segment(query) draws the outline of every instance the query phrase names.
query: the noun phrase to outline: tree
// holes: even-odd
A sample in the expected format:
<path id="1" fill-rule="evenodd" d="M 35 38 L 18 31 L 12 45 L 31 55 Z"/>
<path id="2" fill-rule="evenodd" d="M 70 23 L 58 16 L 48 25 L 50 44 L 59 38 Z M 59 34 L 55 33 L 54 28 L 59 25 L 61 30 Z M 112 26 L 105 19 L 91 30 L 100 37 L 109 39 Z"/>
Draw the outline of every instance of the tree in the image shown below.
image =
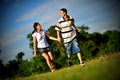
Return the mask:
<path id="1" fill-rule="evenodd" d="M 89 29 L 89 27 L 84 25 L 80 26 L 76 26 L 79 27 L 81 29 L 81 33 L 84 33 L 88 31 Z"/>
<path id="2" fill-rule="evenodd" d="M 5 65 L 5 72 L 6 76 L 10 78 L 15 77 L 15 76 L 18 72 L 18 67 L 19 69 L 18 64 L 19 63 L 15 60 L 12 60 L 10 61 L 9 62 L 9 63 Z"/>
<path id="3" fill-rule="evenodd" d="M 19 52 L 16 57 L 17 61 L 19 62 L 23 60 L 24 53 L 23 52 Z"/>
<path id="4" fill-rule="evenodd" d="M 6 77 L 5 73 L 4 69 L 5 71 L 4 63 L 3 65 L 2 60 L 0 60 L 0 80 L 2 80 Z"/>
<path id="5" fill-rule="evenodd" d="M 32 50 L 33 48 L 33 42 L 32 33 L 29 33 L 27 36 L 28 41 L 29 39 L 29 46 Z"/>
<path id="6" fill-rule="evenodd" d="M 111 30 L 108 38 L 107 46 L 107 50 L 111 52 L 116 52 L 120 51 L 120 32 L 115 30 L 112 31 Z"/>
<path id="7" fill-rule="evenodd" d="M 27 60 L 23 60 L 20 64 L 19 62 L 19 66 L 18 64 L 19 68 L 18 71 L 17 76 L 23 76 L 23 77 L 31 75 L 32 71 L 31 72 L 31 67 L 32 67 L 30 62 Z"/>

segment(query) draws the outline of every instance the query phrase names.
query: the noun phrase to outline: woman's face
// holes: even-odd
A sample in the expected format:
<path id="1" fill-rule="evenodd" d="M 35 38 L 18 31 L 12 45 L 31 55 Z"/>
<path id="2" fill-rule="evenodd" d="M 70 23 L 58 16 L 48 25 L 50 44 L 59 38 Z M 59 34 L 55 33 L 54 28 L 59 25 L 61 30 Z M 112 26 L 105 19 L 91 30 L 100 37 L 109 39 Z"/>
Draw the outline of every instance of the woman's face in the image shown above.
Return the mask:
<path id="1" fill-rule="evenodd" d="M 41 30 L 41 25 L 40 24 L 36 26 L 37 31 L 38 30 Z"/>
<path id="2" fill-rule="evenodd" d="M 67 14 L 65 12 L 61 10 L 60 12 L 60 16 L 63 17 Z"/>

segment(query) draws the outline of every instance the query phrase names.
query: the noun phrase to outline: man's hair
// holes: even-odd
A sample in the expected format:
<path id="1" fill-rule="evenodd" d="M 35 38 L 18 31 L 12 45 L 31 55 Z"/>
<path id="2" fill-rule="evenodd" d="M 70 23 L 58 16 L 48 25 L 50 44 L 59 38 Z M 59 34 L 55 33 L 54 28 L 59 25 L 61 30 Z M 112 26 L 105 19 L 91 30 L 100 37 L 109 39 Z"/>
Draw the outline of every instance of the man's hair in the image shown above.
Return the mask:
<path id="1" fill-rule="evenodd" d="M 59 9 L 67 14 L 67 10 L 68 9 L 64 8 Z"/>

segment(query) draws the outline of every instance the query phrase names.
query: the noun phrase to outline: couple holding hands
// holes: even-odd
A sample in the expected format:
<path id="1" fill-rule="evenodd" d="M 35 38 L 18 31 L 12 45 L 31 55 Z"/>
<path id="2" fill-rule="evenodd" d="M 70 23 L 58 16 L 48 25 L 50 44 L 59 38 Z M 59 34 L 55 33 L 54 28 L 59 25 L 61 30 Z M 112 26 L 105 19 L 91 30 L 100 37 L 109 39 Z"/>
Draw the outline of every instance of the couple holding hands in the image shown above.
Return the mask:
<path id="1" fill-rule="evenodd" d="M 75 26 L 74 23 L 74 18 L 70 17 L 72 16 L 67 15 L 67 9 L 64 8 L 60 9 L 60 14 L 61 18 L 59 19 L 55 28 L 55 29 L 57 32 L 57 38 L 53 37 L 46 33 L 46 31 L 42 29 L 42 27 L 39 22 L 38 24 L 37 22 L 33 24 L 33 27 L 34 29 L 32 33 L 33 40 L 34 56 L 35 58 L 36 56 L 36 49 L 38 49 L 38 51 L 45 59 L 52 73 L 53 71 L 54 73 L 55 69 L 53 65 L 53 60 L 52 53 L 49 47 L 49 45 L 46 39 L 46 37 L 47 37 L 52 40 L 54 40 L 58 42 L 63 42 L 64 46 L 65 46 L 66 52 L 68 59 L 68 65 L 71 66 L 71 61 L 70 56 L 72 52 L 77 54 L 81 66 L 84 65 L 84 64 L 81 57 L 80 49 L 77 42 L 76 35 L 76 29 L 79 33 L 80 31 L 80 29 Z M 61 34 L 61 38 L 60 36 Z"/>

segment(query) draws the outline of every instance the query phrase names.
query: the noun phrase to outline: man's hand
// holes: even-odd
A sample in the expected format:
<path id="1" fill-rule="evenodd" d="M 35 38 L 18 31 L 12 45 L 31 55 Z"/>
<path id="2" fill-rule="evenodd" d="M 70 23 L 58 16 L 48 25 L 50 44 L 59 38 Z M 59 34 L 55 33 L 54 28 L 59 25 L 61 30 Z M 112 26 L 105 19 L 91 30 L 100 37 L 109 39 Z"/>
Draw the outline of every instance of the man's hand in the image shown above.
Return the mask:
<path id="1" fill-rule="evenodd" d="M 77 32 L 78 32 L 82 31 L 78 28 L 76 28 Z"/>

